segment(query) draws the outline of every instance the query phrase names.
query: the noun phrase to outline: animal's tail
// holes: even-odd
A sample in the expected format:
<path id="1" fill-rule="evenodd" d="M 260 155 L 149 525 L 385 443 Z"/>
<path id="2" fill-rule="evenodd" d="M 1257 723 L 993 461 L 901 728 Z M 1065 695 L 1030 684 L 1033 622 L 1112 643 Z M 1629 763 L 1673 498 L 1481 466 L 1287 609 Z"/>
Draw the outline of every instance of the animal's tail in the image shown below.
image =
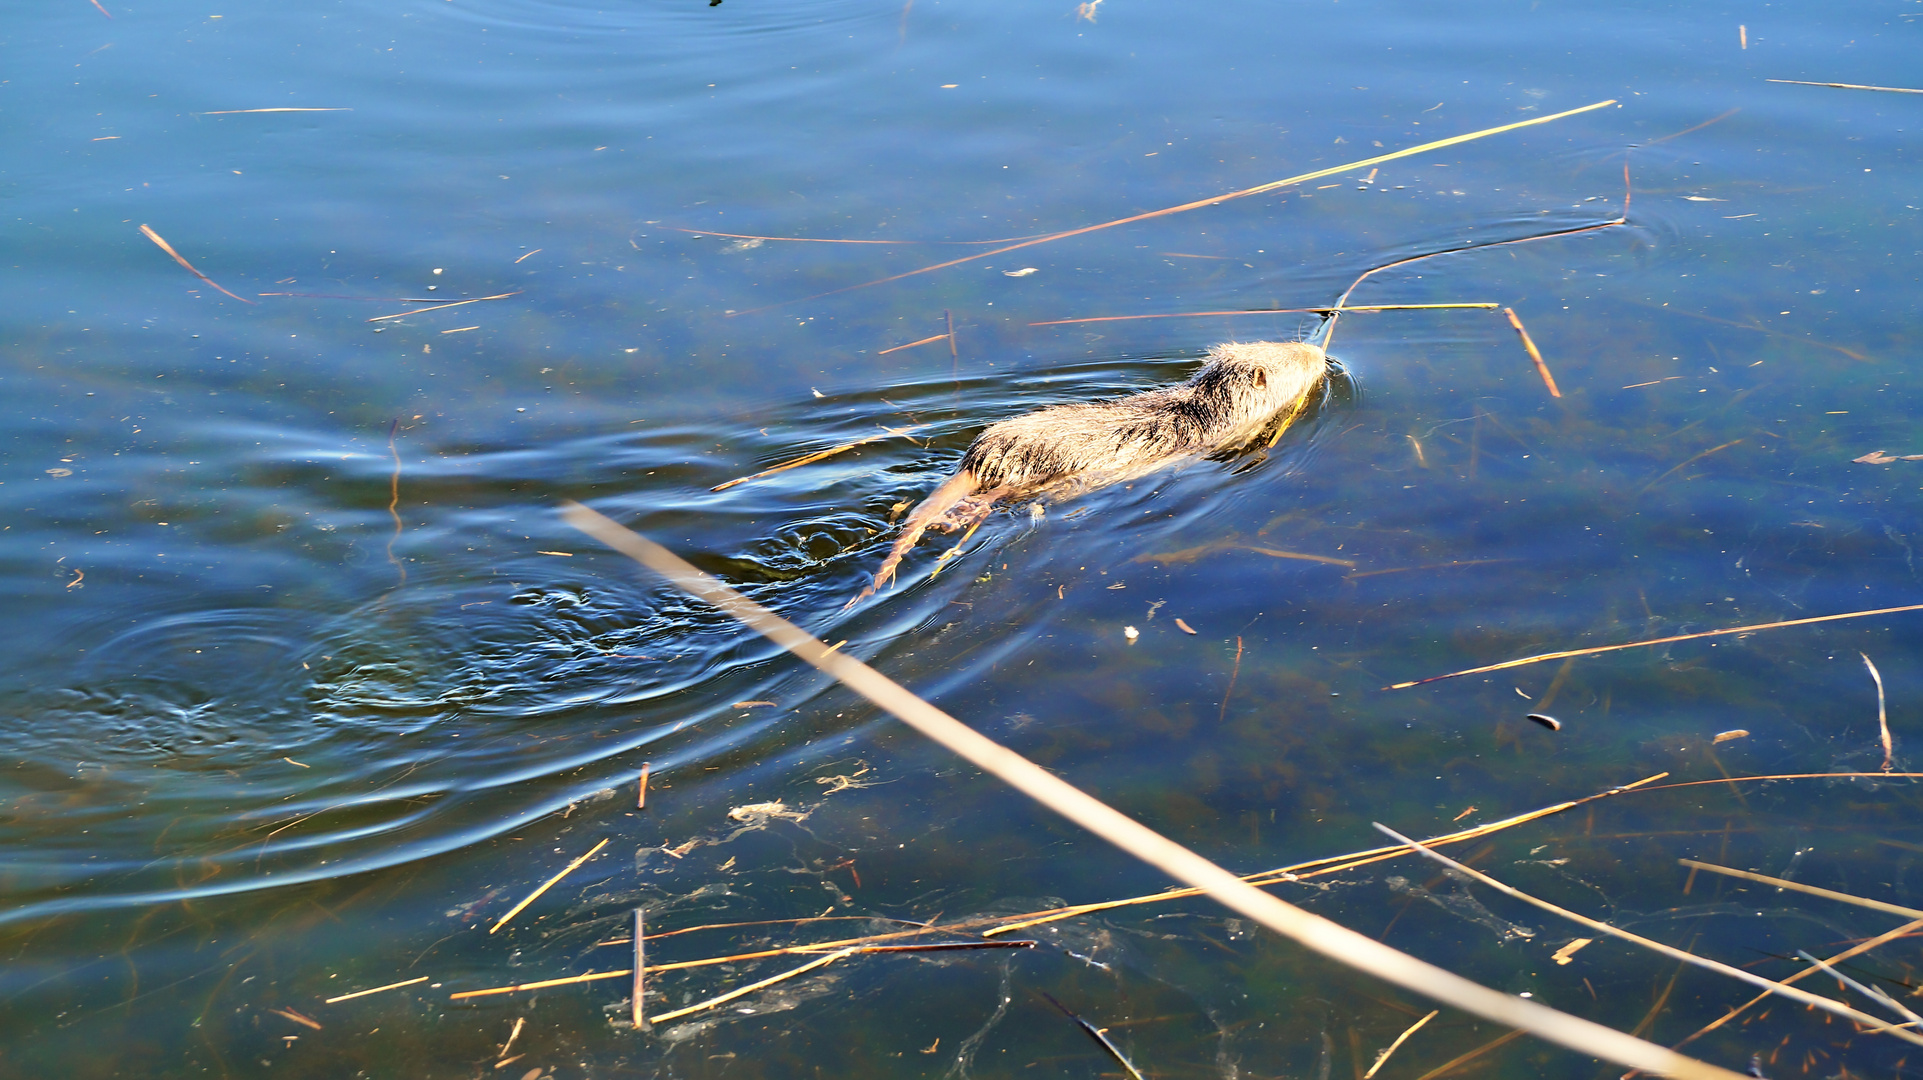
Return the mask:
<path id="1" fill-rule="evenodd" d="M 873 581 L 848 603 L 847 608 L 886 586 L 894 576 L 896 567 L 930 526 L 941 520 L 948 511 L 978 491 L 978 482 L 970 471 L 962 470 L 939 487 L 912 510 L 904 523 L 902 531 L 874 576 Z"/>

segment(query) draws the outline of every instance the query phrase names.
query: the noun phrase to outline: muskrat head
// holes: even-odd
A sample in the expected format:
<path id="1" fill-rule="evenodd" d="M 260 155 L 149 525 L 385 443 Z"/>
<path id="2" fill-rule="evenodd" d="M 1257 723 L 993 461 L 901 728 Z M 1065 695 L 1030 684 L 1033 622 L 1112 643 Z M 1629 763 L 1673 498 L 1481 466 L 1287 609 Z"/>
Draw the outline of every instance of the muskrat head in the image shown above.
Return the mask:
<path id="1" fill-rule="evenodd" d="M 1204 367 L 1189 381 L 1199 397 L 1215 398 L 1230 424 L 1261 422 L 1280 413 L 1293 413 L 1302 409 L 1327 376 L 1328 366 L 1322 349 L 1314 345 L 1296 342 L 1225 342 L 1211 349 Z"/>

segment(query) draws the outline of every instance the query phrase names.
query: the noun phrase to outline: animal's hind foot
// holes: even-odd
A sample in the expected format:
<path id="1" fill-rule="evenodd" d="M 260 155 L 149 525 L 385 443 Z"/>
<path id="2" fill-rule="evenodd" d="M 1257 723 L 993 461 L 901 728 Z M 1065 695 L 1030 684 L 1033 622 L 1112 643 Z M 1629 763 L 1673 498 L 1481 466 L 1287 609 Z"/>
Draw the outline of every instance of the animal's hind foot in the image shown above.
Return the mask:
<path id="1" fill-rule="evenodd" d="M 1011 489 L 1007 487 L 1000 487 L 971 495 L 958 502 L 944 513 L 942 517 L 930 523 L 929 527 L 945 533 L 974 527 L 991 513 L 995 505 L 1009 494 Z"/>

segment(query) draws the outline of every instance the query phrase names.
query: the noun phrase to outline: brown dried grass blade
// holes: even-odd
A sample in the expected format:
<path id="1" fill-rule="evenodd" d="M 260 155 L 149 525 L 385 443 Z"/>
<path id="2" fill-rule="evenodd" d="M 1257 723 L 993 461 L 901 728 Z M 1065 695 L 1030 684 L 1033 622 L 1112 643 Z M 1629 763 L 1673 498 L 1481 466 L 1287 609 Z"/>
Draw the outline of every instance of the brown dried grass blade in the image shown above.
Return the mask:
<path id="1" fill-rule="evenodd" d="M 622 969 L 615 971 L 600 972 L 513 985 L 450 993 L 450 1001 L 575 984 L 632 975 L 632 969 Z"/>
<path id="2" fill-rule="evenodd" d="M 610 841 L 604 838 L 585 854 L 572 861 L 562 870 L 549 879 L 506 913 L 489 930 L 490 935 L 495 933 L 547 891 L 599 852 Z"/>
<path id="3" fill-rule="evenodd" d="M 1519 335 L 1522 343 L 1552 397 L 1557 399 L 1562 396 L 1541 353 L 1519 318 L 1511 307 L 1503 307 L 1502 312 Z"/>
<path id="4" fill-rule="evenodd" d="M 1618 928 L 1525 893 L 1466 865 L 1407 839 L 1386 826 L 1376 822 L 1375 827 L 1386 835 L 1408 843 L 1433 860 L 1511 897 L 1601 933 L 1637 944 L 1671 958 L 1766 989 L 1770 992 L 1847 1018 L 1923 1047 L 1923 1036 L 1904 1030 L 1829 998 L 1794 989 L 1751 973 Z"/>
<path id="5" fill-rule="evenodd" d="M 474 298 L 415 309 L 406 312 L 390 314 L 371 318 L 366 322 L 375 322 L 403 318 L 410 315 L 473 303 L 503 299 L 520 294 L 523 290 L 516 291 L 484 297 Z"/>
<path id="6" fill-rule="evenodd" d="M 1704 638 L 1722 636 L 1880 615 L 1923 610 L 1923 604 L 1909 605 L 1742 626 L 1619 644 L 1541 654 L 1427 678 L 1393 684 L 1382 689 L 1389 690 L 1401 689 L 1464 676 L 1508 669 L 1553 660 L 1594 655 L 1622 650 Z"/>
<path id="7" fill-rule="evenodd" d="M 428 981 L 428 975 L 412 979 L 324 999 L 325 1004 L 334 1004 L 353 999 L 413 985 Z"/>
<path id="8" fill-rule="evenodd" d="M 1342 872 L 1408 854 L 1410 850 L 1406 845 L 1394 845 L 1312 860 L 1247 876 L 1244 880 L 1255 886 L 1265 886 Z M 1562 802 L 1497 821 L 1425 840 L 1424 844 L 1437 845 L 1461 843 L 1569 810 L 1587 803 L 1642 788 L 1670 775 L 1665 772 L 1579 799 Z M 984 932 L 983 937 L 991 937 L 1098 911 L 1200 895 L 1197 889 L 1173 889 L 1155 894 L 1080 905 L 1014 917 L 1020 921 L 1004 924 Z"/>
<path id="9" fill-rule="evenodd" d="M 1756 324 L 1736 321 L 1687 311 L 1672 307 L 1659 306 L 1653 303 L 1640 304 L 1654 310 L 1757 332 L 1795 342 L 1827 349 L 1861 362 L 1870 362 L 1870 358 L 1864 353 L 1809 337 L 1801 337 Z"/>
<path id="10" fill-rule="evenodd" d="M 1097 224 L 1045 235 L 965 257 L 804 298 L 810 300 L 891 282 L 944 269 L 978 259 L 1119 226 L 1216 205 L 1238 199 L 1266 193 L 1305 182 L 1480 139 L 1530 126 L 1546 123 L 1617 104 L 1614 98 L 1574 109 L 1426 143 L 1342 165 L 1314 171 L 1255 186 L 1170 207 Z"/>
<path id="11" fill-rule="evenodd" d="M 1218 311 L 1204 311 L 1091 317 L 1029 322 L 1028 326 L 1045 326 L 1149 319 L 1290 314 L 1312 314 L 1327 315 L 1333 312 L 1377 312 L 1411 310 L 1494 309 L 1502 306 L 1494 302 L 1464 302 L 1460 303 L 1366 305 L 1362 306 Z"/>
<path id="12" fill-rule="evenodd" d="M 926 424 L 903 429 L 884 429 L 882 433 L 782 462 L 758 473 L 734 479 L 711 488 L 713 492 L 723 491 L 738 485 L 832 457 L 851 449 L 895 435 L 907 436 Z"/>
<path id="13" fill-rule="evenodd" d="M 1032 239 L 1043 234 L 1032 234 L 1028 236 L 970 241 L 943 241 L 848 239 L 771 236 L 747 234 L 735 234 L 702 229 L 669 226 L 675 231 L 701 236 L 770 242 L 816 243 L 896 246 L 930 244 L 942 244 L 966 246 L 978 246 L 1008 243 Z"/>
<path id="14" fill-rule="evenodd" d="M 1828 963 L 1835 964 L 1863 953 L 1923 928 L 1923 920 L 1917 920 L 1865 941 L 1829 958 Z M 1739 1006 L 1677 1043 L 1673 1048 L 1679 1048 L 1727 1024 L 1750 1008 L 1772 996 L 1771 992 L 1765 991 Z M 1778 982 L 1783 985 L 1791 984 L 1818 971 L 1814 966 L 1798 970 Z M 1640 1073 L 1633 1070 L 1623 1076 L 1622 1080 L 1629 1080 Z"/>
<path id="15" fill-rule="evenodd" d="M 927 337 L 913 342 L 878 351 L 875 355 L 880 356 L 934 342 L 947 339 L 951 336 L 947 333 Z"/>
<path id="16" fill-rule="evenodd" d="M 854 948 L 846 948 L 777 975 L 737 989 L 685 1008 L 649 1018 L 649 1023 L 661 1023 L 706 1010 L 835 962 L 859 951 Z"/>
<path id="17" fill-rule="evenodd" d="M 1642 145 L 1651 146 L 1690 134 L 1726 119 L 1741 111 L 1740 106 L 1728 110 L 1718 115 L 1700 123 L 1667 136 L 1660 137 Z"/>
<path id="18" fill-rule="evenodd" d="M 1380 1069 L 1394 1052 L 1409 1038 L 1439 1014 L 1439 1010 L 1433 1010 L 1406 1029 L 1386 1048 L 1380 1052 L 1374 1063 L 1363 1075 L 1362 1080 L 1370 1080 Z"/>
<path id="19" fill-rule="evenodd" d="M 219 284 L 197 269 L 175 250 L 170 244 L 148 225 L 142 223 L 138 230 L 173 258 L 176 262 L 195 276 L 222 293 L 242 302 L 253 305 L 257 302 L 239 296 Z"/>
<path id="20" fill-rule="evenodd" d="M 1788 880 L 1684 858 L 1678 860 L 1678 864 L 1700 870 L 1756 882 L 1888 913 L 1923 920 L 1923 910 L 1911 908 L 1803 884 Z"/>
<path id="21" fill-rule="evenodd" d="M 1694 455 L 1666 471 L 1645 484 L 1641 491 L 1646 492 L 1669 477 L 1696 462 L 1721 451 L 1745 441 L 1738 438 Z"/>
<path id="22" fill-rule="evenodd" d="M 1480 1057 L 1497 1049 L 1522 1036 L 1526 1032 L 1514 1030 L 1467 1052 L 1445 1063 L 1422 1074 L 1417 1080 L 1435 1080 Z"/>
<path id="23" fill-rule="evenodd" d="M 1879 710 L 1879 723 L 1881 744 L 1884 752 L 1884 758 L 1881 768 L 1883 772 L 1888 773 L 1893 769 L 1893 743 L 1887 719 L 1886 699 L 1884 685 L 1878 670 L 1866 653 L 1859 653 L 1871 675 L 1876 686 Z"/>
<path id="24" fill-rule="evenodd" d="M 1474 1014 L 1597 1057 L 1690 1080 L 1736 1080 L 1736 1073 L 1662 1049 L 1611 1028 L 1480 985 L 1262 892 L 1221 867 L 1134 821 L 1008 748 L 999 745 L 846 653 L 839 652 L 656 544 L 577 503 L 567 503 L 563 520 L 666 577 L 673 585 L 719 608 L 982 770 L 1170 877 L 1202 890 L 1221 904 L 1328 958 Z"/>
<path id="25" fill-rule="evenodd" d="M 1786 84 L 1806 85 L 1872 91 L 1918 94 L 1923 94 L 1923 89 L 1886 87 L 1880 86 L 1831 82 L 1814 82 L 1798 80 L 1772 79 L 1765 79 L 1766 82 Z"/>

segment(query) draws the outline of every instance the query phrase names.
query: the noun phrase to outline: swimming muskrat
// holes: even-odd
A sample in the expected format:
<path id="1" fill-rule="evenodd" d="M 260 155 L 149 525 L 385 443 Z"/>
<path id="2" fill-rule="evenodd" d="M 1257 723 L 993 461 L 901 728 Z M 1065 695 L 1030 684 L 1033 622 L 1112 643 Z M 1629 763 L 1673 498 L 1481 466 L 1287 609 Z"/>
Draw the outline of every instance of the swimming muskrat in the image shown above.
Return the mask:
<path id="1" fill-rule="evenodd" d="M 901 560 L 926 530 L 949 531 L 980 522 L 999 501 L 1045 493 L 1061 497 L 1144 475 L 1180 459 L 1233 446 L 1273 426 L 1279 431 L 1303 412 L 1328 373 L 1322 348 L 1295 342 L 1227 342 L 1212 348 L 1203 366 L 1183 384 L 1102 402 L 1052 406 L 991 425 L 969 446 L 955 474 L 911 511 L 897 540 L 859 600 L 888 584 Z"/>

